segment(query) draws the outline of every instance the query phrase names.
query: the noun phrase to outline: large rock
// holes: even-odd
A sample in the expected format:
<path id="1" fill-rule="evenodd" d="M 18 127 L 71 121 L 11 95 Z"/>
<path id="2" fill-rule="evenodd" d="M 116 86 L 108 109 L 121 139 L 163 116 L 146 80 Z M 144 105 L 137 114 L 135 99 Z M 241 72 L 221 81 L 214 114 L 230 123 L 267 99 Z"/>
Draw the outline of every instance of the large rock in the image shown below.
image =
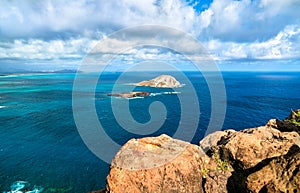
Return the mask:
<path id="1" fill-rule="evenodd" d="M 226 138 L 222 138 L 222 140 L 218 142 L 218 147 L 220 155 L 223 159 L 230 161 L 232 165 L 236 168 L 243 169 L 248 169 L 255 166 L 259 163 L 266 159 L 273 158 L 278 156 L 285 155 L 291 147 L 299 142 L 299 135 L 295 132 L 280 132 L 279 130 L 266 126 L 248 129 L 233 133 Z"/>
<path id="2" fill-rule="evenodd" d="M 288 154 L 277 158 L 272 160 L 269 164 L 265 166 L 261 169 L 249 175 L 247 178 L 246 184 L 248 192 L 258 193 L 261 192 L 289 192 L 293 193 L 296 192 L 300 192 L 300 148 L 297 146 L 293 146 Z"/>
<path id="3" fill-rule="evenodd" d="M 213 147 L 217 146 L 219 141 L 221 141 L 222 138 L 227 138 L 236 131 L 231 129 L 232 130 L 218 131 L 214 132 L 208 135 L 199 142 L 200 147 L 206 152 L 212 149 L 212 147 Z"/>
<path id="4" fill-rule="evenodd" d="M 232 130 L 220 131 L 211 134 L 205 137 L 200 143 L 201 147 L 185 142 L 171 138 L 166 135 L 162 135 L 158 137 L 151 137 L 139 139 L 132 139 L 125 144 L 116 155 L 111 164 L 111 169 L 107 181 L 107 186 L 106 191 L 111 192 L 192 192 L 219 193 L 262 192 L 300 192 L 300 136 L 295 129 L 299 127 L 287 120 L 282 121 L 274 119 L 268 122 L 266 126 L 236 131 Z"/>
<path id="5" fill-rule="evenodd" d="M 209 163 L 210 159 L 205 154 L 200 147 L 189 143 L 174 139 L 166 135 L 162 135 L 158 137 L 150 137 L 139 139 L 131 139 L 124 145 L 116 155 L 111 164 L 111 169 L 107 179 L 107 191 L 118 193 L 131 192 L 129 193 L 148 192 L 203 192 L 202 185 L 203 181 L 202 181 L 204 165 Z"/>
<path id="6" fill-rule="evenodd" d="M 153 87 L 170 88 L 174 88 L 182 86 L 183 85 L 172 76 L 168 75 L 161 75 L 157 77 L 148 81 L 144 81 L 134 84 L 137 86 L 146 86 Z"/>
<path id="7" fill-rule="evenodd" d="M 223 170 L 217 169 L 218 170 L 210 169 L 204 179 L 204 192 L 207 193 L 227 193 L 231 191 L 227 189 L 228 184 L 228 179 L 232 176 L 231 171 L 227 170 Z"/>

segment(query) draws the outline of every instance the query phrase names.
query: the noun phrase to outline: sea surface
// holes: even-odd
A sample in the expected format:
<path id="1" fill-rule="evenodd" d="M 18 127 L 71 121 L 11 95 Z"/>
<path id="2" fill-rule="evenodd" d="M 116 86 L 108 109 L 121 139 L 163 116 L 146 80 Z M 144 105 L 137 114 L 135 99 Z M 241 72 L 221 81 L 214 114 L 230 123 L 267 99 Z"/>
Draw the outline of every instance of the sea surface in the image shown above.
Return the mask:
<path id="1" fill-rule="evenodd" d="M 73 81 L 76 74 L 68 73 L 41 73 L 35 74 L 2 75 L 0 78 L 0 192 L 10 191 L 14 182 L 24 181 L 29 190 L 35 187 L 43 187 L 43 192 L 64 192 L 81 193 L 104 188 L 107 175 L 109 171 L 109 164 L 102 160 L 98 156 L 93 154 L 82 139 L 74 120 L 72 102 Z M 122 73 L 103 73 L 99 78 L 97 74 L 83 74 L 84 88 L 77 90 L 82 96 L 82 100 L 92 100 L 96 110 L 98 118 L 107 134 L 116 144 L 123 145 L 127 140 L 144 136 L 156 136 L 163 133 L 173 136 L 182 122 L 181 118 L 182 114 L 181 100 L 180 96 L 189 97 L 194 97 L 188 94 L 190 88 L 194 88 L 198 97 L 198 103 L 184 103 L 192 109 L 196 106 L 200 108 L 200 116 L 194 111 L 183 112 L 192 120 L 184 123 L 187 132 L 178 138 L 191 137 L 191 142 L 197 144 L 205 134 L 212 114 L 212 101 L 215 96 L 211 93 L 211 86 L 207 85 L 208 80 L 200 72 L 185 72 L 184 75 L 190 82 L 182 80 L 185 86 L 174 89 L 152 88 L 145 87 L 137 88 L 133 87 L 132 83 L 154 77 L 161 74 L 169 74 L 177 76 L 171 72 L 146 72 L 132 73 L 116 83 Z M 218 107 L 213 107 L 221 110 L 225 107 L 226 113 L 223 124 L 217 130 L 232 128 L 238 130 L 263 125 L 271 118 L 283 119 L 288 116 L 290 110 L 300 108 L 300 72 L 222 72 L 226 93 L 226 100 L 217 102 Z M 134 120 L 125 120 L 127 124 L 133 121 L 143 124 L 151 120 L 151 114 L 148 110 L 150 105 L 155 101 L 159 101 L 164 104 L 166 111 L 163 124 L 153 132 L 146 135 L 140 133 L 132 133 L 122 128 L 115 118 L 115 111 L 123 111 L 116 106 L 112 109 L 114 99 L 116 102 L 126 100 L 128 107 Z M 148 97 L 139 97 L 132 99 L 115 98 L 107 96 L 107 93 L 132 91 L 146 91 L 152 94 Z M 90 80 L 98 78 L 98 82 L 95 86 Z M 223 83 L 216 79 L 211 85 Z M 216 76 L 213 71 L 207 74 L 212 77 Z M 196 128 L 195 133 L 189 132 L 192 127 Z M 95 92 L 91 93 L 89 88 L 95 87 Z M 110 146 L 104 147 L 106 151 L 110 150 Z M 118 89 L 112 90 L 118 83 Z M 193 101 L 194 99 L 187 98 L 186 101 Z M 96 127 L 94 124 L 88 127 Z M 225 95 L 221 92 L 216 94 Z M 197 122 L 193 121 L 196 116 Z"/>

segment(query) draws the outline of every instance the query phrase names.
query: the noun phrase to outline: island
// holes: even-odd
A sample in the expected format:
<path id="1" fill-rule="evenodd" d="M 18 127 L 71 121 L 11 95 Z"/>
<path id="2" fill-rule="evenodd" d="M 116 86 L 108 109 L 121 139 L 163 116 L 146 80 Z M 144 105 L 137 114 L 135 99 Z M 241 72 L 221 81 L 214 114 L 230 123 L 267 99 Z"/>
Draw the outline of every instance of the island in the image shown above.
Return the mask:
<path id="1" fill-rule="evenodd" d="M 183 85 L 172 76 L 170 75 L 161 75 L 153 79 L 149 80 L 145 80 L 135 84 L 137 86 L 146 86 L 150 87 L 165 88 L 175 88 L 180 87 Z"/>
<path id="2" fill-rule="evenodd" d="M 141 97 L 149 96 L 151 94 L 148 92 L 144 92 L 139 91 L 135 92 L 131 92 L 115 93 L 110 93 L 106 95 L 111 96 L 124 98 L 128 98 Z"/>

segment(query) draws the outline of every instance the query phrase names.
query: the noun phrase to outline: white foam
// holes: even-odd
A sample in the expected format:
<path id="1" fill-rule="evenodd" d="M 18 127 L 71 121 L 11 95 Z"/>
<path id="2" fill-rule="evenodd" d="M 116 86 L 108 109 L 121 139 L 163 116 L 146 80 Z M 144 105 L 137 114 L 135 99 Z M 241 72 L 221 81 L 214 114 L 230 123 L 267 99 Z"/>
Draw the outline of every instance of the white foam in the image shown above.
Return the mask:
<path id="1" fill-rule="evenodd" d="M 140 99 L 145 97 L 133 97 L 129 98 L 125 98 L 130 100 L 135 99 Z"/>
<path id="2" fill-rule="evenodd" d="M 3 193 L 40 193 L 45 189 L 39 186 L 34 186 L 33 189 L 34 190 L 28 191 L 28 187 L 27 186 L 29 185 L 28 182 L 24 181 L 17 181 L 15 182 L 10 186 L 11 190 L 7 192 L 4 191 Z"/>
<path id="3" fill-rule="evenodd" d="M 163 95 L 170 95 L 179 94 L 182 92 L 162 92 L 160 93 L 150 93 L 149 97 L 150 96 L 154 96 Z"/>
<path id="4" fill-rule="evenodd" d="M 153 96 L 162 95 L 162 93 L 150 93 L 149 97 L 150 96 Z"/>
<path id="5" fill-rule="evenodd" d="M 3 108 L 7 107 L 5 106 L 0 106 L 0 109 Z"/>
<path id="6" fill-rule="evenodd" d="M 182 92 L 163 92 L 163 94 L 171 95 L 172 94 L 180 94 Z"/>

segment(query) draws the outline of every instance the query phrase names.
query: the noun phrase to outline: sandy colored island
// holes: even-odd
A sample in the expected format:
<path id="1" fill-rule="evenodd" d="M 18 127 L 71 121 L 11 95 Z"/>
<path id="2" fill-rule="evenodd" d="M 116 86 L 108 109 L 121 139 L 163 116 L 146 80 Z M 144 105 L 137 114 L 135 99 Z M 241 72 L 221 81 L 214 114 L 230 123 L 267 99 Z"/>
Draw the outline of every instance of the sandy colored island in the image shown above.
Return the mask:
<path id="1" fill-rule="evenodd" d="M 175 80 L 177 79 L 172 76 L 168 75 L 161 75 L 153 79 L 149 80 L 145 80 L 135 84 L 137 86 L 146 86 L 150 87 L 167 88 L 174 88 L 181 87 L 182 85 L 179 81 Z"/>

